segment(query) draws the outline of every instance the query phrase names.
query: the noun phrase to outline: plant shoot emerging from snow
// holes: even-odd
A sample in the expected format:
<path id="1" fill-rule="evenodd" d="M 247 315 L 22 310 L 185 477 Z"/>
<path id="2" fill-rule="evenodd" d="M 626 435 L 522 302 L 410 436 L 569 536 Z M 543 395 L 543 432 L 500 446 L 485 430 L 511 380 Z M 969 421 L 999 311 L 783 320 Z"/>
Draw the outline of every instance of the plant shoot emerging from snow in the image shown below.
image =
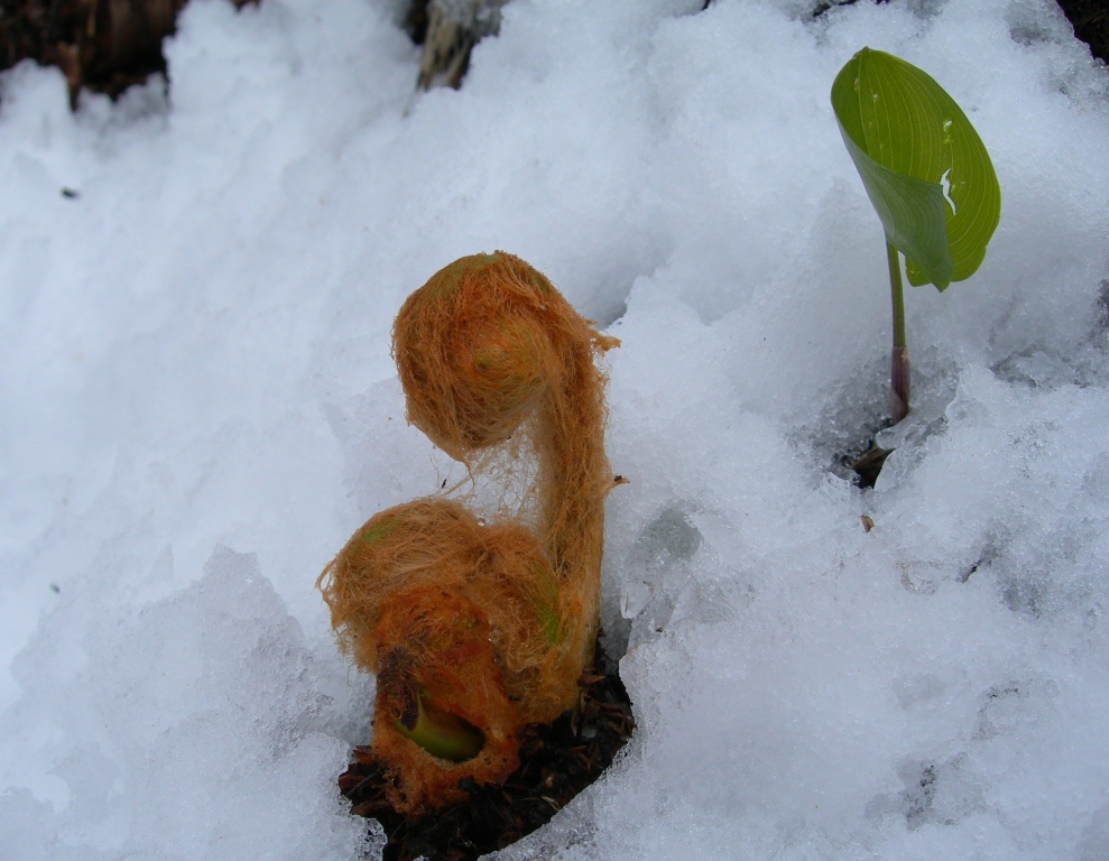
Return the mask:
<path id="1" fill-rule="evenodd" d="M 931 283 L 942 292 L 953 281 L 965 280 L 978 269 L 1000 216 L 1000 190 L 988 153 L 973 127 L 955 101 L 927 73 L 888 53 L 863 48 L 841 69 L 832 86 L 831 99 L 842 137 L 885 230 L 893 316 L 890 407 L 893 423 L 901 421 L 910 411 L 909 369 L 899 252 L 905 256 L 907 277 L 914 286 Z"/>
<path id="2" fill-rule="evenodd" d="M 592 659 L 598 626 L 604 497 L 614 484 L 603 449 L 603 380 L 594 358 L 618 342 L 595 331 L 536 269 L 507 253 L 464 257 L 440 271 L 406 301 L 395 322 L 393 349 L 406 395 L 408 419 L 441 448 L 476 474 L 493 462 L 503 472 L 528 443 L 532 486 L 518 509 L 486 521 L 446 496 L 423 498 L 378 513 L 359 529 L 319 579 L 341 642 L 359 666 L 377 674 L 373 749 L 391 771 L 393 807 L 410 814 L 463 799 L 458 781 L 503 782 L 518 765 L 517 734 L 526 723 L 549 722 L 578 703 L 578 678 Z"/>

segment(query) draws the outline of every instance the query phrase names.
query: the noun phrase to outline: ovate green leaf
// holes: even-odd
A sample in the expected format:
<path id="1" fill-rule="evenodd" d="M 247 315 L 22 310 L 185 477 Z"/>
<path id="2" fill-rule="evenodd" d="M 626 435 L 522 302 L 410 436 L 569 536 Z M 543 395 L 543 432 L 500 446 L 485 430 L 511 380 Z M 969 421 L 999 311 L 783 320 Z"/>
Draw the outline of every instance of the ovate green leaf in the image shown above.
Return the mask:
<path id="1" fill-rule="evenodd" d="M 1000 190 L 989 155 L 975 130 L 955 101 L 926 73 L 891 54 L 864 48 L 845 65 L 833 83 L 831 100 L 844 141 L 885 230 L 887 241 L 905 255 L 907 273 L 911 284 L 933 283 L 941 292 L 950 282 L 966 279 L 978 269 L 1000 217 Z"/>

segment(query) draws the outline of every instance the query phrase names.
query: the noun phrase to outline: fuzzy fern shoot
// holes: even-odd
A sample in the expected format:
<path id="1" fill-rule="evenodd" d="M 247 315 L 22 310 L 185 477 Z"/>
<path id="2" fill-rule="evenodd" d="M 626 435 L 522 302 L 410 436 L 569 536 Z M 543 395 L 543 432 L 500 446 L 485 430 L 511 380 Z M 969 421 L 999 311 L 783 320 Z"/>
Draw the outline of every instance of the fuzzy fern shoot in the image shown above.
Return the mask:
<path id="1" fill-rule="evenodd" d="M 416 813 L 464 799 L 459 782 L 491 783 L 505 780 L 518 764 L 518 732 L 526 723 L 548 723 L 578 703 L 578 678 L 592 660 L 598 627 L 604 498 L 614 483 L 603 449 L 603 379 L 594 362 L 598 354 L 618 344 L 581 318 L 543 275 L 516 257 L 500 252 L 463 258 L 441 270 L 406 301 L 395 322 L 393 348 L 405 394 L 409 421 L 477 476 L 492 465 L 500 476 L 521 458 L 528 460 L 529 491 L 516 509 L 483 520 L 448 495 L 420 498 L 373 515 L 326 568 L 318 580 L 342 645 L 360 667 L 377 674 L 373 750 L 390 771 L 390 800 L 399 812 Z"/>

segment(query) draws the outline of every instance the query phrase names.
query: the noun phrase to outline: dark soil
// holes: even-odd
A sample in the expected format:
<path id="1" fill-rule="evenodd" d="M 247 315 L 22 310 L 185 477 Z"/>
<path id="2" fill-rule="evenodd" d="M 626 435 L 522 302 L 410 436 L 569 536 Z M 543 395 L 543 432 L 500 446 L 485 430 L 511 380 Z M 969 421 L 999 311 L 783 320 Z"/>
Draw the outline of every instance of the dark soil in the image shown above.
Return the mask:
<path id="1" fill-rule="evenodd" d="M 430 0 L 411 0 L 404 18 L 403 26 L 415 45 L 424 45 L 429 25 L 429 10 Z"/>
<path id="2" fill-rule="evenodd" d="M 1104 0 L 1056 0 L 1072 25 L 1077 38 L 1089 45 L 1094 56 L 1109 63 L 1109 4 Z"/>
<path id="3" fill-rule="evenodd" d="M 71 105 L 75 107 L 79 92 L 84 89 L 117 97 L 131 85 L 144 82 L 150 74 L 166 73 L 166 62 L 162 50 L 162 40 L 175 31 L 176 17 L 188 0 L 0 0 L 0 70 L 8 69 L 25 59 L 32 59 L 40 64 L 57 66 L 64 74 L 69 86 Z M 258 0 L 227 0 L 240 8 Z"/>
<path id="4" fill-rule="evenodd" d="M 340 792 L 352 802 L 352 814 L 376 819 L 384 829 L 388 841 L 384 851 L 384 861 L 408 861 L 424 856 L 431 861 L 467 861 L 504 847 L 546 824 L 553 815 L 601 775 L 635 729 L 629 699 L 616 671 L 608 666 L 604 675 L 583 675 L 581 709 L 565 714 L 549 725 L 530 725 L 525 728 L 520 752 L 521 766 L 503 785 L 462 785 L 469 795 L 467 802 L 410 820 L 395 812 L 384 798 L 384 771 L 369 747 L 355 747 L 354 761 L 339 779 Z"/>

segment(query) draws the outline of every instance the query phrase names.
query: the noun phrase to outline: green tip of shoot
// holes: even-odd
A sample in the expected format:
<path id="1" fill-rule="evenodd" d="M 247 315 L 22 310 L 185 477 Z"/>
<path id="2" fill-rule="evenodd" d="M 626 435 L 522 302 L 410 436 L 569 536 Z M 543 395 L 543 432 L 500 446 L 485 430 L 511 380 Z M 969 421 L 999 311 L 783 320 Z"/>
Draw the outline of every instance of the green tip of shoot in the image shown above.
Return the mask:
<path id="1" fill-rule="evenodd" d="M 433 756 L 452 762 L 461 762 L 474 758 L 483 748 L 485 740 L 480 730 L 457 715 L 438 709 L 426 702 L 424 695 L 417 695 L 417 714 L 409 727 L 401 718 L 394 721 L 398 732 L 421 747 Z"/>

